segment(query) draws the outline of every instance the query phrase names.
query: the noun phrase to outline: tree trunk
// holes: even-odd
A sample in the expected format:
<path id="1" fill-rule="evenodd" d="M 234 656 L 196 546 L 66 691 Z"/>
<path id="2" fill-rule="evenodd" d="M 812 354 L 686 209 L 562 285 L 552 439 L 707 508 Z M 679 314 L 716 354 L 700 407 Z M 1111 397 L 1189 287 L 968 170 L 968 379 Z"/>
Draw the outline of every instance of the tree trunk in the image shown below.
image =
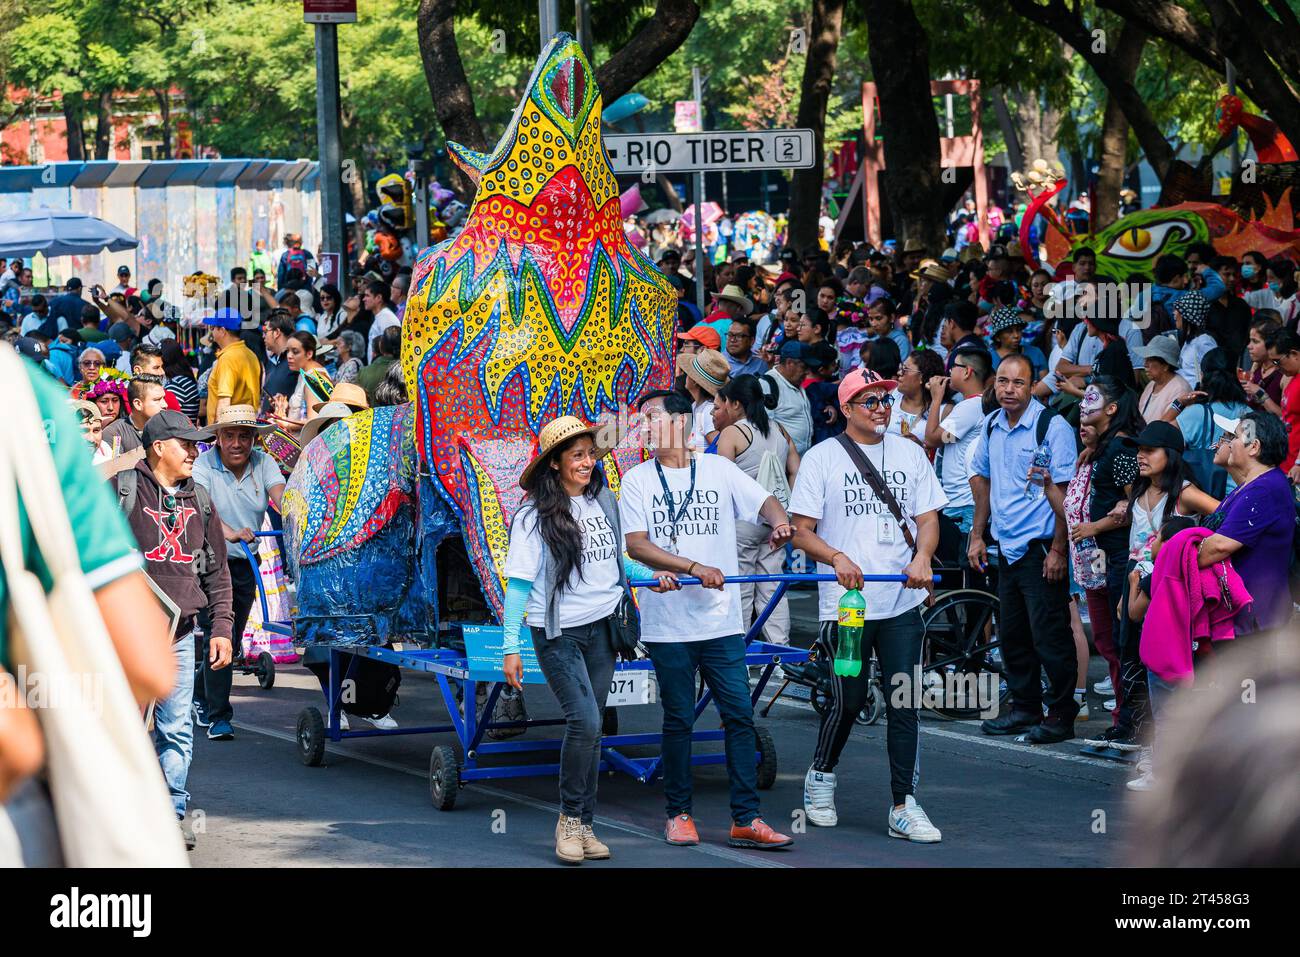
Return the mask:
<path id="1" fill-rule="evenodd" d="M 942 204 L 941 156 L 938 124 L 931 95 L 927 37 L 910 0 L 862 0 L 868 32 L 869 54 L 879 99 L 886 168 L 884 172 L 885 192 L 900 249 L 905 241 L 917 238 L 931 252 L 945 248 L 945 210 Z"/>
<path id="2" fill-rule="evenodd" d="M 1147 105 L 1134 86 L 1131 75 L 1126 76 L 1114 56 L 1108 52 L 1105 33 L 1095 36 L 1082 21 L 1076 9 L 1071 9 L 1058 0 L 1047 6 L 1042 6 L 1035 0 L 1010 0 L 1011 7 L 1022 16 L 1052 31 L 1083 57 L 1107 89 L 1109 98 L 1113 98 L 1126 117 L 1156 175 L 1163 181 L 1175 157 L 1172 148 L 1161 132 Z"/>
<path id="3" fill-rule="evenodd" d="M 488 149 L 482 129 L 457 45 L 454 20 L 457 8 L 457 0 L 421 0 L 417 16 L 417 33 L 425 75 L 445 139 L 477 151 Z M 451 187 L 463 201 L 470 202 L 475 191 L 475 184 L 452 162 L 451 167 Z"/>
<path id="4" fill-rule="evenodd" d="M 350 196 L 355 220 L 353 227 L 356 254 L 360 255 L 364 248 L 366 229 L 364 219 L 367 208 L 365 165 L 364 158 L 360 155 L 353 158 L 354 168 L 351 175 L 344 177 Z"/>
<path id="5" fill-rule="evenodd" d="M 160 107 L 160 123 L 162 139 L 162 159 L 172 159 L 172 152 L 170 110 L 170 98 L 168 89 L 154 91 Z"/>
<path id="6" fill-rule="evenodd" d="M 788 244 L 801 251 L 818 245 L 820 215 L 825 162 L 825 118 L 836 66 L 837 49 L 842 29 L 844 0 L 813 0 L 811 24 L 796 123 L 798 128 L 811 128 L 815 135 L 813 168 L 794 170 L 790 193 Z"/>
<path id="7" fill-rule="evenodd" d="M 991 89 L 991 95 L 996 117 L 1006 145 L 1006 151 L 1010 170 L 1015 171 L 1024 170 L 1025 160 L 1021 139 L 1015 122 L 1010 111 L 1005 93 L 1002 87 L 996 86 Z"/>
<path id="8" fill-rule="evenodd" d="M 636 84 L 656 70 L 660 64 L 676 51 L 686 39 L 698 19 L 700 11 L 694 0 L 658 0 L 654 14 L 637 33 L 632 36 L 624 47 L 612 54 L 609 59 L 596 70 L 596 79 L 606 105 L 632 90 Z M 835 0 L 842 9 L 844 0 Z"/>
<path id="9" fill-rule="evenodd" d="M 113 117 L 112 113 L 113 93 L 111 89 L 102 91 L 98 94 L 97 113 L 97 120 L 95 138 L 95 160 L 101 160 L 111 159 L 114 147 L 113 138 Z"/>
<path id="10" fill-rule="evenodd" d="M 65 121 L 67 148 L 67 159 L 72 162 L 85 160 L 84 105 L 82 94 L 78 93 L 63 93 L 60 98 Z"/>
<path id="11" fill-rule="evenodd" d="M 1100 138 L 1100 158 L 1097 182 L 1091 204 L 1091 227 L 1093 232 L 1100 231 L 1113 223 L 1119 215 L 1119 192 L 1123 185 L 1128 143 L 1129 122 L 1115 95 L 1108 95 Z M 1122 28 L 1113 56 L 1115 70 L 1127 84 L 1133 84 L 1147 38 L 1142 28 L 1127 21 Z"/>

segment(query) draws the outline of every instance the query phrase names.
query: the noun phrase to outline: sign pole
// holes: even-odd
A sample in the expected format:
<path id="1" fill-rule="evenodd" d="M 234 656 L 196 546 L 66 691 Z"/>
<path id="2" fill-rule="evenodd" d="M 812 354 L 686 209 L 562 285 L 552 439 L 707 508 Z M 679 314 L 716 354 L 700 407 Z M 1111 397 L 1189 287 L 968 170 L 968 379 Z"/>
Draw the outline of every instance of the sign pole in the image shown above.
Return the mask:
<path id="1" fill-rule="evenodd" d="M 696 177 L 694 202 L 695 210 L 695 273 L 696 303 L 703 319 L 705 315 L 704 264 L 702 207 L 705 178 L 704 172 L 699 172 Z M 699 121 L 703 126 L 702 101 L 702 84 L 699 66 L 692 66 L 694 96 Z"/>
<path id="2" fill-rule="evenodd" d="M 322 208 L 322 230 L 323 252 L 337 253 L 341 267 L 337 276 L 333 277 L 344 297 L 348 295 L 348 276 L 342 200 L 341 139 L 337 23 L 315 23 L 318 150 L 320 162 L 320 189 Z"/>

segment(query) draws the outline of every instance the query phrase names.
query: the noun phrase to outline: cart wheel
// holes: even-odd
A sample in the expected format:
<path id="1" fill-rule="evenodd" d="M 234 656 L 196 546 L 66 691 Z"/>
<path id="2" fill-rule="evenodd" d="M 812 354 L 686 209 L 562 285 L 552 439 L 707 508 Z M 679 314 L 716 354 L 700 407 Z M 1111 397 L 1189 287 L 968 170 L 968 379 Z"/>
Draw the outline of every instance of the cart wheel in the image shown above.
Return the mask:
<path id="1" fill-rule="evenodd" d="M 263 652 L 259 655 L 257 672 L 259 686 L 264 690 L 270 690 L 275 684 L 276 669 L 273 656 L 268 652 Z"/>
<path id="2" fill-rule="evenodd" d="M 439 745 L 432 748 L 429 770 L 429 785 L 431 801 L 439 810 L 448 811 L 454 807 L 460 786 L 459 771 L 459 764 L 455 750 L 448 745 Z"/>
<path id="3" fill-rule="evenodd" d="M 604 710 L 602 733 L 604 735 L 617 735 L 619 732 L 619 719 L 618 708 L 614 707 L 608 707 Z"/>
<path id="4" fill-rule="evenodd" d="M 315 767 L 322 765 L 325 750 L 326 732 L 324 720 L 320 711 L 314 707 L 309 707 L 300 711 L 297 722 L 297 740 L 301 760 L 306 766 Z"/>
<path id="5" fill-rule="evenodd" d="M 870 726 L 875 724 L 886 711 L 886 701 L 884 693 L 878 684 L 872 683 L 867 703 L 855 719 L 856 723 L 863 726 Z"/>
<path id="6" fill-rule="evenodd" d="M 757 787 L 762 790 L 770 789 L 775 784 L 777 773 L 777 755 L 775 743 L 770 731 L 764 725 L 755 725 L 759 758 L 757 772 Z"/>

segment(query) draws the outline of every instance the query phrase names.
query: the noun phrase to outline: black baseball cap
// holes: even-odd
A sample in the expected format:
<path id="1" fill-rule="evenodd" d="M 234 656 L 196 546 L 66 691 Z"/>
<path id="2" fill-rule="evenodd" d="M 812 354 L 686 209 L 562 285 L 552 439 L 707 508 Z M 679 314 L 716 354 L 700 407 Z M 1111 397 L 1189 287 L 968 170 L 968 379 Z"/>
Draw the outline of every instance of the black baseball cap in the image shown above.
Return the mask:
<path id="1" fill-rule="evenodd" d="M 117 275 L 130 275 L 130 268 L 125 265 L 118 266 Z"/>
<path id="2" fill-rule="evenodd" d="M 183 412 L 171 410 L 163 410 L 154 415 L 147 423 L 143 431 L 142 440 L 146 448 L 154 442 L 172 439 L 179 439 L 189 441 L 213 441 L 216 435 L 210 430 L 197 428 Z"/>
<path id="3" fill-rule="evenodd" d="M 1136 437 L 1125 436 L 1121 438 L 1122 444 L 1129 448 L 1135 449 L 1140 447 L 1161 448 L 1175 451 L 1181 454 L 1185 451 L 1185 443 L 1181 430 L 1171 422 L 1157 421 L 1146 425 Z"/>

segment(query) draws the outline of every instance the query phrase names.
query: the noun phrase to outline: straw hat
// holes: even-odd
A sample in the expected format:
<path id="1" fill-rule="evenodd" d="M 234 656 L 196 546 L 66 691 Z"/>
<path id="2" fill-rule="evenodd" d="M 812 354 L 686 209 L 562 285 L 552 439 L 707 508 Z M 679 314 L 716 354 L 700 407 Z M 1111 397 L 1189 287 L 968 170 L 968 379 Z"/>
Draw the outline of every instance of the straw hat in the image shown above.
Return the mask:
<path id="1" fill-rule="evenodd" d="M 745 311 L 746 315 L 753 312 L 754 308 L 754 304 L 749 298 L 744 295 L 744 291 L 738 286 L 734 284 L 729 284 L 719 293 L 713 295 L 714 300 L 725 300 L 737 303 L 741 305 Z"/>
<path id="2" fill-rule="evenodd" d="M 693 381 L 709 394 L 714 395 L 729 380 L 730 366 L 725 357 L 717 350 L 705 349 L 693 354 L 682 354 L 678 356 L 677 371 Z"/>
<path id="3" fill-rule="evenodd" d="M 913 238 L 906 241 L 902 251 L 904 254 L 921 252 L 922 253 L 926 251 L 926 245 L 918 239 Z"/>
<path id="4" fill-rule="evenodd" d="M 572 439 L 585 435 L 594 437 L 599 427 L 588 425 L 576 417 L 566 415 L 553 420 L 543 427 L 538 437 L 538 450 L 520 475 L 519 486 L 529 492 L 538 467 L 549 460 L 550 453 L 559 446 Z M 596 452 L 598 458 L 603 457 L 608 450 L 602 449 L 598 446 Z"/>
<path id="5" fill-rule="evenodd" d="M 339 403 L 351 407 L 352 411 L 359 411 L 371 408 L 364 389 L 355 383 L 342 383 L 334 387 L 327 400 L 316 400 L 311 403 L 310 408 L 314 416 L 327 403 Z"/>
<path id="6" fill-rule="evenodd" d="M 250 405 L 232 405 L 226 407 L 219 412 L 216 420 L 210 428 L 217 433 L 224 428 L 247 428 L 259 435 L 264 435 L 274 430 L 274 425 L 259 422 L 254 408 Z"/>
<path id="7" fill-rule="evenodd" d="M 300 445 L 304 448 L 318 435 L 332 424 L 354 414 L 352 408 L 341 402 L 335 402 L 331 401 L 319 406 L 315 416 L 306 422 L 300 432 L 298 438 Z"/>
<path id="8" fill-rule="evenodd" d="M 936 282 L 947 283 L 952 277 L 948 270 L 938 263 L 930 263 L 923 266 L 916 272 L 911 275 L 915 279 L 926 278 Z"/>

